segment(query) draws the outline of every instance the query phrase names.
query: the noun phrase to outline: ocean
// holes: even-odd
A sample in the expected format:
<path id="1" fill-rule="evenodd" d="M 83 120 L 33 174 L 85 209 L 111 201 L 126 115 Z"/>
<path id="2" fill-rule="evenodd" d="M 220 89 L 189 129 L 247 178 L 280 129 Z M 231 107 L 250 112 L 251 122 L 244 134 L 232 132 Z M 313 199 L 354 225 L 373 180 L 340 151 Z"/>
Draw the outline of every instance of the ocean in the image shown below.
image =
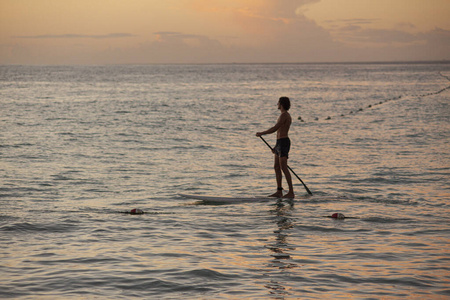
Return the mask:
<path id="1" fill-rule="evenodd" d="M 367 64 L 226 64 L 210 65 L 0 66 L 0 298 L 23 299 L 450 299 L 450 185 L 450 63 Z M 288 163 L 314 194 L 309 198 L 301 183 L 293 176 L 296 199 L 254 203 L 208 204 L 179 196 L 185 194 L 237 197 L 266 196 L 276 191 L 272 152 L 254 133 L 273 127 L 279 114 L 277 103 L 280 96 L 290 96 L 293 122 L 290 133 L 292 144 Z M 352 218 L 340 220 L 327 218 L 335 212 Z M 136 207 L 146 214 L 134 215 L 126 213 Z M 276 135 L 265 135 L 265 139 L 274 146 Z"/>

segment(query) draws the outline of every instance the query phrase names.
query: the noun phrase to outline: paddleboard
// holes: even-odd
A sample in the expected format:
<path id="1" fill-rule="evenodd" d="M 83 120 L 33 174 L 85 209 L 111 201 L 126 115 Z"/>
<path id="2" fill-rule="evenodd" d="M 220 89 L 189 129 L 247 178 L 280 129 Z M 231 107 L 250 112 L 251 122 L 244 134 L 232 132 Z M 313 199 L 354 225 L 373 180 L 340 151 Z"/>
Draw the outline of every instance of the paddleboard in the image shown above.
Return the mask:
<path id="1" fill-rule="evenodd" d="M 198 200 L 206 202 L 223 203 L 233 203 L 254 202 L 260 202 L 273 201 L 277 199 L 273 197 L 218 197 L 212 196 L 198 195 L 178 194 L 181 196 L 186 198 Z"/>

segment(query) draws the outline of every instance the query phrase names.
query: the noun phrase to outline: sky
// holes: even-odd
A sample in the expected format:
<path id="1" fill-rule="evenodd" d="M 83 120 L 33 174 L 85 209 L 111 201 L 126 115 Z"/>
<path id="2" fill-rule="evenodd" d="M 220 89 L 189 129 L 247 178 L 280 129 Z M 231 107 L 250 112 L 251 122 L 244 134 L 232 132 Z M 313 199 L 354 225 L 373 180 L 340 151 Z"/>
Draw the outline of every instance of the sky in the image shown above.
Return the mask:
<path id="1" fill-rule="evenodd" d="M 162 63 L 252 63 L 406 61 L 450 60 L 450 0 L 445 0 L 0 0 L 0 64 L 139 64 Z"/>

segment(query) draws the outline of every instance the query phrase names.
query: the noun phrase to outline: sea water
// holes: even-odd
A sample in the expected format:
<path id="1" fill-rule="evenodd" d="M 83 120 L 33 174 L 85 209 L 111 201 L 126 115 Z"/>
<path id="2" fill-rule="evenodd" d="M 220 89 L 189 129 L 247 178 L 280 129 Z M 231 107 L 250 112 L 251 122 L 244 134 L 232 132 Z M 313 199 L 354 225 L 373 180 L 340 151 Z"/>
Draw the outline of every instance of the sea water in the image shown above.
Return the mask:
<path id="1" fill-rule="evenodd" d="M 0 297 L 23 299 L 348 299 L 445 299 L 450 297 L 449 206 L 450 142 L 450 64 L 279 64 L 72 66 L 0 66 Z M 289 164 L 314 194 L 310 198 L 301 184 L 294 176 L 296 199 L 226 205 L 206 204 L 181 197 L 178 193 L 236 197 L 265 196 L 276 191 L 272 152 L 255 134 L 274 125 L 279 114 L 277 103 L 280 96 L 290 96 L 293 122 L 290 134 L 292 143 Z M 341 220 L 326 218 L 335 212 L 351 218 Z M 143 215 L 125 214 L 134 207 L 146 211 Z M 271 145 L 275 144 L 275 135 L 264 136 Z"/>

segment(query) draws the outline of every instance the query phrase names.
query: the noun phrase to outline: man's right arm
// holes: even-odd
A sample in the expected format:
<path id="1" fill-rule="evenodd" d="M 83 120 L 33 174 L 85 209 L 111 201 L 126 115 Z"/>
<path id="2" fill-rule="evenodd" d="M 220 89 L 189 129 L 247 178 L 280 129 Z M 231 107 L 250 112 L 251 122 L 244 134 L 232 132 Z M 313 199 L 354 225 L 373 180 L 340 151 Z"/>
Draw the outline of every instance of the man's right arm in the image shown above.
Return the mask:
<path id="1" fill-rule="evenodd" d="M 287 118 L 283 115 L 281 115 L 278 119 L 277 123 L 271 128 L 267 130 L 262 132 L 259 132 L 255 135 L 259 137 L 260 136 L 273 133 L 277 131 L 282 126 L 286 119 Z"/>

